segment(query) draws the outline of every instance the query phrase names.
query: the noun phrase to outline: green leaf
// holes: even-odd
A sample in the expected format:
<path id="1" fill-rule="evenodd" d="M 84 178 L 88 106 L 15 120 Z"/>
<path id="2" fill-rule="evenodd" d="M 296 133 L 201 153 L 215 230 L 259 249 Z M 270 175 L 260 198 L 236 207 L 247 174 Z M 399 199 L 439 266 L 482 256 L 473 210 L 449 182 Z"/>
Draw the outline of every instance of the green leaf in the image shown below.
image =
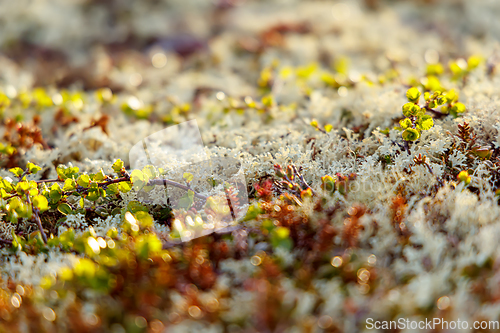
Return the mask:
<path id="1" fill-rule="evenodd" d="M 41 232 L 38 230 L 35 231 L 29 234 L 28 239 L 28 241 L 29 245 L 30 245 L 37 250 L 40 251 L 45 247 L 45 244 L 41 235 Z"/>
<path id="2" fill-rule="evenodd" d="M 56 169 L 57 174 L 60 179 L 64 179 L 69 178 L 66 175 L 66 168 L 62 166 L 58 166 Z"/>
<path id="3" fill-rule="evenodd" d="M 58 191 L 61 192 L 61 189 L 58 183 L 53 183 L 53 184 L 50 188 L 50 190 Z"/>
<path id="4" fill-rule="evenodd" d="M 419 106 L 413 103 L 409 102 L 405 104 L 404 104 L 402 108 L 403 115 L 406 117 L 414 116 L 415 115 L 421 110 Z"/>
<path id="5" fill-rule="evenodd" d="M 107 210 L 103 207 L 97 207 L 95 211 L 97 214 L 103 217 L 105 217 L 109 216 L 109 214 Z"/>
<path id="6" fill-rule="evenodd" d="M 13 215 L 9 216 L 8 221 L 9 221 L 14 224 L 17 224 L 18 222 L 18 218 L 17 214 L 11 214 Z M 14 229 L 13 230 L 14 232 Z"/>
<path id="7" fill-rule="evenodd" d="M 466 109 L 465 105 L 459 102 L 460 103 L 456 103 L 452 106 L 451 111 L 455 113 L 462 113 L 466 111 Z"/>
<path id="8" fill-rule="evenodd" d="M 141 189 L 144 190 L 142 191 L 149 192 L 155 188 L 155 186 L 145 186 Z"/>
<path id="9" fill-rule="evenodd" d="M 41 170 L 41 167 L 38 166 L 30 162 L 28 162 L 26 167 L 28 171 L 32 174 L 36 174 L 37 172 Z"/>
<path id="10" fill-rule="evenodd" d="M 409 102 L 413 102 L 414 103 L 418 102 L 419 99 L 421 95 L 420 91 L 416 87 L 412 87 L 406 92 L 406 96 Z"/>
<path id="11" fill-rule="evenodd" d="M 18 177 L 20 177 L 23 173 L 24 172 L 21 168 L 17 167 L 9 169 L 9 171 Z"/>
<path id="12" fill-rule="evenodd" d="M 16 229 L 12 229 L 12 244 L 13 248 L 20 250 L 21 250 L 25 242 L 24 238 L 21 236 L 16 235 L 15 230 Z"/>
<path id="13" fill-rule="evenodd" d="M 9 206 L 8 210 L 15 210 L 20 206 L 24 204 L 21 198 L 19 197 L 14 197 L 9 200 Z"/>
<path id="14" fill-rule="evenodd" d="M 131 179 L 134 189 L 139 190 L 143 188 L 147 183 L 149 180 L 147 176 L 140 170 L 133 170 L 131 174 Z"/>
<path id="15" fill-rule="evenodd" d="M 290 232 L 288 228 L 279 226 L 281 227 L 274 228 L 271 232 L 271 243 L 274 249 L 279 247 L 283 248 L 287 250 L 291 250 L 293 246 L 293 241 L 289 238 Z"/>
<path id="16" fill-rule="evenodd" d="M 60 212 L 64 215 L 67 215 L 72 213 L 73 211 L 71 207 L 66 203 L 60 203 L 57 208 L 59 212 Z"/>
<path id="17" fill-rule="evenodd" d="M 33 198 L 33 206 L 37 208 L 41 211 L 45 211 L 49 209 L 48 202 L 48 201 L 45 196 L 41 195 L 38 195 Z"/>
<path id="18" fill-rule="evenodd" d="M 59 178 L 63 180 L 70 178 L 72 178 L 78 174 L 79 170 L 79 168 L 78 167 L 74 167 L 58 166 L 56 170 Z"/>
<path id="19" fill-rule="evenodd" d="M 401 127 L 401 128 L 405 129 L 411 127 L 413 125 L 411 120 L 408 118 L 404 118 L 406 119 L 401 120 L 399 123 Z"/>
<path id="20" fill-rule="evenodd" d="M 419 119 L 419 125 L 422 130 L 428 130 L 433 127 L 434 123 L 433 124 L 433 119 L 431 116 L 425 115 Z"/>
<path id="21" fill-rule="evenodd" d="M 488 147 L 475 147 L 472 149 L 472 153 L 477 156 L 484 159 L 488 159 L 492 157 L 493 151 L 488 149 Z"/>
<path id="22" fill-rule="evenodd" d="M 100 169 L 100 171 L 94 175 L 93 180 L 96 181 L 104 181 L 102 180 L 106 179 L 106 175 L 104 173 L 102 169 Z"/>
<path id="23" fill-rule="evenodd" d="M 71 179 L 66 179 L 63 187 L 63 191 L 70 191 L 75 190 L 76 186 L 76 184 L 75 180 Z"/>
<path id="24" fill-rule="evenodd" d="M 148 211 L 147 207 L 143 205 L 138 201 L 130 201 L 127 206 L 127 210 L 134 214 L 139 211 L 148 212 Z"/>
<path id="25" fill-rule="evenodd" d="M 441 75 L 444 71 L 444 70 L 443 66 L 439 63 L 434 63 L 436 64 L 428 64 L 427 67 L 427 75 Z"/>
<path id="26" fill-rule="evenodd" d="M 459 97 L 457 93 L 454 89 L 452 89 L 445 93 L 446 99 L 447 97 L 448 102 L 455 102 L 457 101 Z"/>
<path id="27" fill-rule="evenodd" d="M 186 194 L 181 197 L 178 204 L 179 206 L 179 208 L 183 208 L 187 210 L 191 207 L 194 201 L 194 193 L 192 190 L 188 190 Z"/>
<path id="28" fill-rule="evenodd" d="M 30 189 L 30 185 L 29 182 L 25 181 L 21 181 L 15 187 L 18 194 L 21 195 L 26 192 Z"/>
<path id="29" fill-rule="evenodd" d="M 88 192 L 88 196 L 86 198 L 91 201 L 96 201 L 100 198 L 99 191 L 97 190 L 93 190 Z"/>
<path id="30" fill-rule="evenodd" d="M 83 258 L 77 263 L 74 269 L 74 273 L 78 276 L 87 279 L 93 279 L 96 273 L 97 269 L 97 264 L 95 264 L 92 260 L 85 258 Z"/>
<path id="31" fill-rule="evenodd" d="M 49 193 L 49 196 L 51 200 L 53 203 L 57 203 L 61 198 L 62 196 L 60 191 L 55 190 L 51 190 Z"/>
<path id="32" fill-rule="evenodd" d="M 249 206 L 248 210 L 244 218 L 243 217 L 243 221 L 248 221 L 253 220 L 258 217 L 258 215 L 262 214 L 265 212 L 264 210 L 260 208 L 260 207 L 257 202 L 255 205 Z"/>
<path id="33" fill-rule="evenodd" d="M 437 99 L 437 103 L 439 106 L 442 105 L 446 104 L 448 101 L 447 97 L 443 96 L 442 96 Z"/>
<path id="34" fill-rule="evenodd" d="M 154 222 L 153 218 L 152 217 L 148 212 L 143 211 L 139 211 L 134 214 L 141 227 L 145 228 L 152 227 Z"/>
<path id="35" fill-rule="evenodd" d="M 30 185 L 28 192 L 29 195 L 33 196 L 38 194 L 38 184 L 34 181 L 29 181 L 29 185 Z"/>
<path id="36" fill-rule="evenodd" d="M 19 197 L 15 197 L 9 200 L 9 207 L 10 205 L 9 211 L 12 215 L 12 219 L 10 220 L 17 222 L 17 218 L 20 217 L 28 218 L 31 217 L 31 206 L 30 206 L 20 198 Z"/>
<path id="37" fill-rule="evenodd" d="M 411 128 L 407 128 L 402 134 L 403 139 L 406 141 L 417 141 L 420 136 L 420 134 L 418 130 Z"/>
<path id="38" fill-rule="evenodd" d="M 118 187 L 119 191 L 125 193 L 129 192 L 132 188 L 132 186 L 130 182 L 120 182 L 119 184 L 118 182 Z"/>
<path id="39" fill-rule="evenodd" d="M 461 182 L 464 182 L 466 186 L 467 185 L 470 183 L 471 179 L 467 171 L 462 171 L 457 175 L 457 179 Z"/>
<path id="40" fill-rule="evenodd" d="M 155 178 L 159 175 L 155 167 L 150 165 L 146 165 L 142 170 L 142 171 L 148 180 L 151 179 Z"/>
<path id="41" fill-rule="evenodd" d="M 312 189 L 310 188 L 306 188 L 308 189 L 303 190 L 300 192 L 301 198 L 302 199 L 304 200 L 306 198 L 311 198 L 313 196 Z"/>
<path id="42" fill-rule="evenodd" d="M 83 187 L 89 187 L 90 183 L 90 177 L 88 175 L 84 174 L 83 174 L 77 178 L 77 184 Z"/>
<path id="43" fill-rule="evenodd" d="M 472 70 L 479 66 L 483 59 L 482 57 L 477 55 L 470 56 L 467 62 L 468 64 L 468 70 Z"/>
<path id="44" fill-rule="evenodd" d="M 263 105 L 267 107 L 271 107 L 274 103 L 274 102 L 273 98 L 271 94 L 270 94 L 262 97 L 261 101 Z"/>
<path id="45" fill-rule="evenodd" d="M 321 188 L 326 191 L 330 193 L 333 193 L 335 190 L 335 182 L 337 178 L 336 176 L 334 177 L 333 177 L 330 175 L 326 175 L 322 177 L 321 176 L 322 183 Z"/>
<path id="46" fill-rule="evenodd" d="M 121 159 L 118 159 L 113 163 L 112 167 L 113 171 L 119 174 L 124 166 L 124 165 L 123 161 Z"/>
<path id="47" fill-rule="evenodd" d="M 184 178 L 186 182 L 190 183 L 194 178 L 193 174 L 186 172 L 183 174 L 183 178 Z"/>
<path id="48" fill-rule="evenodd" d="M 0 187 L 5 189 L 6 191 L 11 192 L 14 188 L 11 182 L 5 179 L 1 178 L 0 185 Z"/>
<path id="49" fill-rule="evenodd" d="M 425 90 L 434 91 L 441 89 L 442 89 L 441 84 L 439 80 L 436 76 L 430 75 L 428 76 L 427 76 L 425 84 L 424 83 Z"/>
<path id="50" fill-rule="evenodd" d="M 120 191 L 119 190 L 118 184 L 114 183 L 116 184 L 110 184 L 108 185 L 106 190 L 108 190 L 106 191 L 112 194 L 116 194 Z"/>
<path id="51" fill-rule="evenodd" d="M 138 257 L 144 260 L 147 259 L 150 253 L 156 253 L 162 251 L 162 243 L 160 239 L 154 234 L 145 234 L 138 237 L 135 244 L 136 254 L 137 252 Z"/>

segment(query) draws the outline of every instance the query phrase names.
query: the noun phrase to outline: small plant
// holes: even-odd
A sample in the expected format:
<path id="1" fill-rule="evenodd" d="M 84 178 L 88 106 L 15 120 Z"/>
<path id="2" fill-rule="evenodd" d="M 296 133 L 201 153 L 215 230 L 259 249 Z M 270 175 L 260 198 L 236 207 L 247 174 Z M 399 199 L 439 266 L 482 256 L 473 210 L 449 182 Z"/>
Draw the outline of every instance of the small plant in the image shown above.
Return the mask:
<path id="1" fill-rule="evenodd" d="M 471 182 L 471 178 L 468 172 L 466 171 L 461 171 L 457 176 L 457 178 L 459 182 L 463 182 L 466 186 L 467 185 Z"/>
<path id="2" fill-rule="evenodd" d="M 291 165 L 287 166 L 286 171 L 279 164 L 275 164 L 274 167 L 276 176 L 282 180 L 275 183 L 280 192 L 286 191 L 289 193 L 299 201 L 301 199 L 303 200 L 308 197 L 312 197 L 315 193 L 311 187 L 307 183 L 301 173 L 302 169 L 301 167 L 297 168 L 295 165 Z"/>
<path id="3" fill-rule="evenodd" d="M 493 153 L 493 152 L 489 147 L 483 146 L 478 145 L 476 136 L 473 130 L 470 125 L 466 122 L 458 125 L 458 135 L 454 135 L 461 140 L 460 144 L 456 147 L 464 153 L 471 159 L 478 157 L 481 159 L 490 159 Z"/>
<path id="4" fill-rule="evenodd" d="M 352 173 L 347 176 L 338 173 L 333 176 L 327 175 L 321 177 L 322 183 L 321 188 L 326 192 L 333 195 L 333 193 L 337 192 L 343 195 L 347 194 L 350 182 L 356 179 L 356 174 Z"/>
<path id="5" fill-rule="evenodd" d="M 321 128 L 321 126 L 319 126 L 318 121 L 315 119 L 313 119 L 310 123 L 310 125 L 314 127 L 315 129 L 324 133 L 328 133 L 333 130 L 333 125 L 329 124 L 327 124 L 323 127 L 325 128 Z"/>
<path id="6" fill-rule="evenodd" d="M 459 59 L 455 61 L 450 61 L 449 64 L 450 71 L 452 72 L 452 80 L 461 80 L 465 83 L 472 70 L 476 68 L 483 62 L 483 58 L 478 55 L 472 55 L 467 60 L 463 59 Z"/>
<path id="7" fill-rule="evenodd" d="M 136 214 L 148 213 L 149 208 L 136 201 L 132 201 L 123 209 L 116 205 L 120 193 L 125 193 L 134 189 L 148 191 L 157 185 L 163 186 L 167 185 L 179 188 L 187 193 L 179 201 L 179 209 L 185 210 L 186 220 L 191 213 L 197 213 L 191 220 L 201 221 L 194 206 L 195 198 L 203 203 L 205 210 L 214 214 L 219 212 L 222 208 L 217 198 L 204 196 L 191 189 L 190 183 L 193 179 L 193 175 L 188 173 L 183 174 L 186 185 L 170 180 L 157 178 L 164 175 L 163 170 L 147 166 L 142 170 L 133 170 L 130 175 L 125 169 L 123 161 L 117 159 L 112 166 L 115 175 L 107 175 L 101 170 L 94 174 L 81 173 L 79 168 L 71 166 L 66 167 L 61 165 L 57 169 L 58 178 L 38 181 L 28 180 L 25 176 L 38 173 L 42 168 L 32 163 L 28 163 L 25 170 L 18 167 L 9 169 L 17 180 L 0 177 L 0 193 L 1 201 L 0 210 L 4 216 L 2 223 L 9 222 L 17 225 L 19 219 L 25 219 L 36 223 L 42 244 L 47 242 L 49 238 L 44 230 L 48 230 L 52 233 L 57 233 L 57 227 L 65 222 L 68 215 L 79 214 L 87 214 L 88 209 L 98 216 L 104 216 L 121 214 L 122 219 L 127 211 Z M 226 194 L 236 203 L 236 199 L 232 188 L 227 188 Z M 22 236 L 13 234 L 13 239 L 19 244 L 25 242 Z M 4 240 L 5 245 L 11 243 Z"/>
<path id="8" fill-rule="evenodd" d="M 408 142 L 415 141 L 419 139 L 423 131 L 431 129 L 434 125 L 434 121 L 432 116 L 426 113 L 428 111 L 437 118 L 451 114 L 455 117 L 462 113 L 466 110 L 465 106 L 461 103 L 457 102 L 458 98 L 458 94 L 453 90 L 443 93 L 440 91 L 436 91 L 431 94 L 430 92 L 425 92 L 424 95 L 425 104 L 421 106 L 419 102 L 421 98 L 421 93 L 418 88 L 414 87 L 407 90 L 406 95 L 408 102 L 402 106 L 402 111 L 405 118 L 399 122 L 400 127 L 396 128 L 403 131 L 402 136 L 405 143 L 405 149 L 409 152 Z M 437 107 L 442 107 L 440 111 L 436 110 Z"/>
<path id="9" fill-rule="evenodd" d="M 35 145 L 39 145 L 44 149 L 49 149 L 49 147 L 42 135 L 42 131 L 38 126 L 41 120 L 39 116 L 35 116 L 32 123 L 24 123 L 12 118 L 4 119 L 5 131 L 2 138 L 6 143 L 0 143 L 0 157 L 2 157 L 2 163 L 4 167 L 10 168 L 19 166 L 19 164 L 22 153 L 29 149 Z"/>
<path id="10" fill-rule="evenodd" d="M 432 117 L 426 114 L 427 106 L 441 103 L 441 105 L 445 103 L 445 98 L 441 96 L 439 92 L 434 93 L 432 99 L 426 100 L 426 104 L 423 108 L 418 105 L 421 95 L 420 91 L 414 87 L 407 90 L 406 96 L 409 102 L 403 105 L 402 111 L 405 118 L 399 122 L 400 126 L 403 131 L 402 136 L 405 141 L 415 141 L 419 139 L 423 130 L 428 130 L 433 127 L 434 123 Z"/>

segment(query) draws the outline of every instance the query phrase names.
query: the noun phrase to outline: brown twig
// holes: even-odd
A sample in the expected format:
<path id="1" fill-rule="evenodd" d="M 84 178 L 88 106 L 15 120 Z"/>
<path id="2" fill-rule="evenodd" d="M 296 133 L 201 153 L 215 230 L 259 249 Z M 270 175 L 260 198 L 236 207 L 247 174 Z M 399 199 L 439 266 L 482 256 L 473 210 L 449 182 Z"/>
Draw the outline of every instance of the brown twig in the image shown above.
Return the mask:
<path id="1" fill-rule="evenodd" d="M 194 196 L 198 198 L 203 200 L 207 200 L 209 198 L 196 192 L 192 189 L 189 187 L 185 185 L 183 185 L 174 181 L 169 180 L 165 179 L 153 179 L 155 180 L 150 180 L 147 184 L 147 186 L 168 185 L 176 187 L 182 189 L 186 191 L 192 191 L 194 192 Z"/>
<path id="2" fill-rule="evenodd" d="M 297 169 L 295 165 L 292 165 L 293 170 L 296 176 L 298 177 L 302 184 L 305 188 L 306 189 L 311 189 L 311 192 L 314 194 L 312 195 L 316 195 L 315 191 L 309 185 L 305 180 L 303 176 Z"/>
<path id="3" fill-rule="evenodd" d="M 41 222 L 41 220 L 38 214 L 37 208 L 34 208 L 33 210 L 35 221 L 41 233 L 42 238 L 45 244 L 46 242 L 47 244 L 47 237 L 43 229 Z M 31 200 L 28 193 L 27 195 L 26 193 L 27 201 L 28 205 L 31 205 Z"/>
<path id="4" fill-rule="evenodd" d="M 409 142 L 405 140 L 404 141 L 404 147 L 406 151 L 408 154 L 409 155 L 411 155 L 410 147 L 409 146 Z"/>
<path id="5" fill-rule="evenodd" d="M 35 182 L 38 184 L 44 183 L 55 182 L 64 182 L 63 180 L 57 179 L 48 179 L 46 180 L 39 180 Z"/>
<path id="6" fill-rule="evenodd" d="M 171 180 L 165 179 L 154 179 L 149 181 L 146 185 L 147 186 L 168 185 L 182 189 L 186 191 L 194 191 L 194 196 L 200 199 L 207 200 L 207 197 L 196 192 L 187 186 Z M 104 182 L 98 183 L 98 187 L 104 187 L 113 184 L 117 183 L 130 181 L 130 177 L 127 172 L 125 177 L 118 178 L 109 180 Z M 64 180 L 56 179 L 49 180 L 40 180 L 36 182 L 38 183 L 60 182 L 64 182 Z M 85 189 L 86 191 L 89 189 Z"/>

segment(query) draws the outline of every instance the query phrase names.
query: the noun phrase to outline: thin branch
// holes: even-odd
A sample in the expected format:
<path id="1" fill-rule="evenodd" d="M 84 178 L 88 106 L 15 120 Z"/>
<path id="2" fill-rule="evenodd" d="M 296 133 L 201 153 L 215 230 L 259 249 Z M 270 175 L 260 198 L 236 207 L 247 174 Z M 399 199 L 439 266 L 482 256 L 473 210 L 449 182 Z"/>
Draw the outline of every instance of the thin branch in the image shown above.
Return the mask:
<path id="1" fill-rule="evenodd" d="M 401 144 L 393 140 L 390 141 L 395 145 L 396 145 L 401 149 L 405 149 L 404 145 Z"/>
<path id="2" fill-rule="evenodd" d="M 287 183 L 291 184 L 295 183 L 291 180 L 289 178 L 285 172 L 283 177 Z M 292 192 L 295 194 L 293 195 L 300 197 L 300 192 L 298 192 L 294 189 L 291 189 L 287 188 L 287 191 Z M 283 186 L 282 189 L 284 190 Z M 280 185 L 281 187 L 281 184 Z"/>
<path id="3" fill-rule="evenodd" d="M 101 187 L 106 186 L 117 183 L 123 182 L 130 181 L 130 177 L 122 177 L 120 178 L 113 179 L 102 183 L 98 183 L 98 186 Z"/>
<path id="4" fill-rule="evenodd" d="M 303 176 L 297 169 L 295 165 L 292 165 L 293 170 L 295 174 L 296 174 L 300 181 L 301 181 L 302 185 L 306 187 L 306 189 L 311 189 L 311 192 L 314 194 L 312 195 L 316 195 L 315 191 L 309 185 L 305 180 Z"/>
<path id="5" fill-rule="evenodd" d="M 316 128 L 316 129 L 325 134 L 328 134 L 328 132 L 325 132 L 327 131 L 319 127 L 319 124 Z"/>
<path id="6" fill-rule="evenodd" d="M 37 180 L 36 183 L 39 184 L 43 183 L 56 182 L 64 182 L 64 180 L 56 179 L 48 179 L 46 180 Z"/>
<path id="7" fill-rule="evenodd" d="M 424 164 L 427 168 L 430 173 L 434 176 L 435 176 L 435 175 L 431 167 L 428 163 L 425 162 Z"/>
<path id="8" fill-rule="evenodd" d="M 409 155 L 411 155 L 410 147 L 409 146 L 409 142 L 405 140 L 404 141 L 404 147 L 406 151 L 408 154 Z"/>
<path id="9" fill-rule="evenodd" d="M 207 201 L 208 197 L 198 193 L 189 187 L 174 181 L 166 179 L 153 179 L 148 182 L 145 186 L 153 186 L 164 185 L 162 186 L 168 185 L 179 188 L 186 191 L 194 191 L 194 196 L 198 198 Z M 128 174 L 124 177 L 118 178 L 110 180 L 100 183 L 98 183 L 98 187 L 104 187 L 113 184 L 117 183 L 130 181 L 130 177 Z M 63 180 L 55 179 L 50 180 L 40 180 L 36 183 L 60 182 L 64 182 Z M 89 191 L 86 188 L 84 192 Z"/>
<path id="10" fill-rule="evenodd" d="M 182 189 L 186 191 L 190 191 L 194 192 L 194 196 L 198 198 L 203 200 L 207 200 L 209 198 L 194 191 L 194 190 L 187 186 L 170 180 L 164 179 L 153 179 L 148 182 L 146 186 L 149 186 L 168 185 Z"/>
<path id="11" fill-rule="evenodd" d="M 33 210 L 35 221 L 41 233 L 42 238 L 45 244 L 46 242 L 47 244 L 47 237 L 44 231 L 42 226 L 40 217 L 39 217 L 37 208 L 33 208 Z M 27 201 L 28 205 L 31 205 L 31 200 L 28 193 L 27 195 L 26 193 Z"/>

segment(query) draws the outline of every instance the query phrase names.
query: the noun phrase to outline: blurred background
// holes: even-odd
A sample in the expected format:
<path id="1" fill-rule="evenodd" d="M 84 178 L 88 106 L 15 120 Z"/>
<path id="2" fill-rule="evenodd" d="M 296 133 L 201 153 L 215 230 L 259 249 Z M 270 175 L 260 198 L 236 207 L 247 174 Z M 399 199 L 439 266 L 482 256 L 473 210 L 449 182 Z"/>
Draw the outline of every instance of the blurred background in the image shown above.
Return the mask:
<path id="1" fill-rule="evenodd" d="M 107 86 L 115 90 L 136 88 L 144 83 L 151 67 L 163 69 L 162 78 L 167 79 L 180 69 L 184 70 L 198 66 L 209 66 L 222 74 L 233 72 L 252 79 L 258 74 L 250 70 L 248 58 L 253 59 L 253 65 L 262 65 L 277 57 L 284 58 L 293 65 L 313 61 L 329 64 L 335 56 L 341 55 L 350 58 L 359 71 L 383 65 L 377 58 L 378 53 L 390 51 L 394 59 L 410 58 L 412 53 L 423 54 L 428 48 L 443 49 L 445 57 L 457 57 L 471 51 L 467 41 L 471 37 L 486 41 L 500 37 L 500 2 L 493 0 L 442 0 L 390 1 L 372 0 L 324 1 L 270 0 L 263 1 L 241 0 L 140 0 L 1 0 L 0 5 L 0 39 L 1 59 L 0 80 L 11 83 L 17 89 L 40 85 L 55 85 L 60 88 L 76 84 L 87 90 Z M 241 85 L 242 92 L 251 88 Z M 363 60 L 359 55 L 371 55 Z"/>

